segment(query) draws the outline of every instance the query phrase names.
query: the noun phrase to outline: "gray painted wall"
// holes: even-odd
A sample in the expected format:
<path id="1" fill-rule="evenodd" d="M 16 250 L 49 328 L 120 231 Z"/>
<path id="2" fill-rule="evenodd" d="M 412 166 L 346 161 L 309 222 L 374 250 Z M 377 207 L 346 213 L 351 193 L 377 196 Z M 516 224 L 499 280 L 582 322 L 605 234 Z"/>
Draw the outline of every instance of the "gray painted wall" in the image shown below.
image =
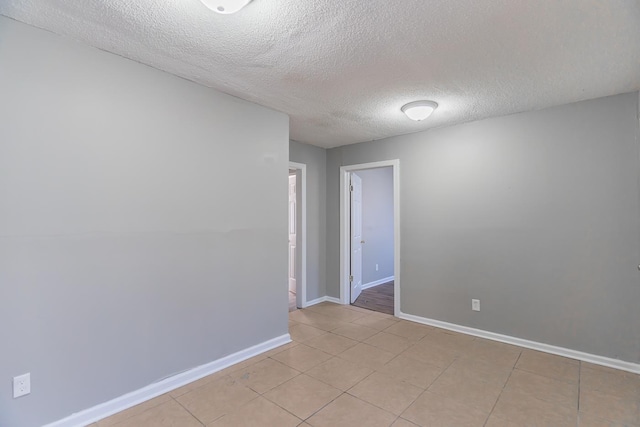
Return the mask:
<path id="1" fill-rule="evenodd" d="M 0 426 L 29 427 L 53 421 L 175 374 L 287 333 L 287 207 L 288 120 L 287 116 L 0 16 L 0 302 Z M 13 400 L 11 394 L 11 376 L 32 372 L 32 395 Z"/>
<path id="2" fill-rule="evenodd" d="M 290 141 L 289 150 L 290 161 L 306 164 L 307 168 L 307 301 L 310 301 L 326 295 L 326 283 L 325 279 L 326 265 L 326 212 L 325 208 L 326 198 L 326 153 L 325 149 L 294 141 Z"/>
<path id="3" fill-rule="evenodd" d="M 363 285 L 393 276 L 394 272 L 393 195 L 393 169 L 389 167 L 357 171 L 357 175 L 362 178 L 362 206 L 363 236 L 364 243 L 362 251 L 362 265 Z M 379 268 L 377 272 L 375 268 L 377 262 Z"/>
<path id="4" fill-rule="evenodd" d="M 633 362 L 640 362 L 640 302 L 638 168 L 639 152 L 638 93 L 631 93 L 499 118 L 332 149 L 327 154 L 327 294 L 339 296 L 339 166 L 400 158 L 401 240 L 401 308 L 403 312 Z M 471 298 L 480 298 L 482 312 L 471 312 Z"/>

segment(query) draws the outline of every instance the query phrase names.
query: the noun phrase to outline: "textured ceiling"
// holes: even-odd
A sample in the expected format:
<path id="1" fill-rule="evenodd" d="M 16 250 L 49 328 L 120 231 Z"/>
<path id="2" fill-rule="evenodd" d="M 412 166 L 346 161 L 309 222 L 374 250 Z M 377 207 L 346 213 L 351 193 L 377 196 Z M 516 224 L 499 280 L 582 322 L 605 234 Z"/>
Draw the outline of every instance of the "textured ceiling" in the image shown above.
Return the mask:
<path id="1" fill-rule="evenodd" d="M 502 115 L 640 89 L 640 0 L 255 0 L 234 16 L 212 13 L 197 0 L 0 0 L 0 14 L 61 34 L 291 115 L 291 139 L 329 148 L 493 116 Z M 435 100 L 441 105 L 426 122 L 412 122 L 399 111 L 403 103 L 421 99 Z"/>

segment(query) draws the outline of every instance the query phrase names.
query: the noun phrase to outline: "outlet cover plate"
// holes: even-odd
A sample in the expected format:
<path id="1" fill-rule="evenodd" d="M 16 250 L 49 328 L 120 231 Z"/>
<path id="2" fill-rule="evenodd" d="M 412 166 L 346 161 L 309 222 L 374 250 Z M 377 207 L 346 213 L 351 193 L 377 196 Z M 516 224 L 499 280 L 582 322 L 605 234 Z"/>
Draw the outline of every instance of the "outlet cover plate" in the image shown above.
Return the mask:
<path id="1" fill-rule="evenodd" d="M 472 310 L 475 311 L 480 311 L 480 301 L 477 299 L 472 299 Z"/>
<path id="2" fill-rule="evenodd" d="M 13 378 L 13 397 L 16 398 L 26 395 L 30 394 L 31 390 L 30 379 L 30 372 Z"/>

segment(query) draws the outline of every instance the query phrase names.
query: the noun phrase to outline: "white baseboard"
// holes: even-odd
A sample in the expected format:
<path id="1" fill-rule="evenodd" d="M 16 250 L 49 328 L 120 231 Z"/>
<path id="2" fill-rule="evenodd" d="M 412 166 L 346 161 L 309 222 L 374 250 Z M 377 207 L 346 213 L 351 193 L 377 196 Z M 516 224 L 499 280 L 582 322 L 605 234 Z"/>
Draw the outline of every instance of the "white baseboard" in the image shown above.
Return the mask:
<path id="1" fill-rule="evenodd" d="M 155 383 L 69 416 L 63 419 L 44 426 L 46 427 L 78 427 L 85 426 L 163 394 L 245 360 L 292 341 L 288 333 L 206 364 L 188 370 L 172 376 Z"/>
<path id="2" fill-rule="evenodd" d="M 324 296 L 310 301 L 307 301 L 303 308 L 305 308 L 324 302 L 333 302 L 331 303 L 341 304 L 340 299 L 338 298 L 328 296 Z"/>
<path id="3" fill-rule="evenodd" d="M 383 284 L 387 283 L 391 281 L 395 280 L 394 276 L 391 276 L 374 281 L 362 285 L 361 289 L 363 290 L 366 289 Z"/>
<path id="4" fill-rule="evenodd" d="M 399 317 L 403 319 L 444 329 L 492 340 L 535 350 L 595 364 L 639 374 L 640 374 L 640 364 L 615 359 L 542 343 L 500 334 L 450 323 L 417 316 L 404 313 L 400 313 Z"/>

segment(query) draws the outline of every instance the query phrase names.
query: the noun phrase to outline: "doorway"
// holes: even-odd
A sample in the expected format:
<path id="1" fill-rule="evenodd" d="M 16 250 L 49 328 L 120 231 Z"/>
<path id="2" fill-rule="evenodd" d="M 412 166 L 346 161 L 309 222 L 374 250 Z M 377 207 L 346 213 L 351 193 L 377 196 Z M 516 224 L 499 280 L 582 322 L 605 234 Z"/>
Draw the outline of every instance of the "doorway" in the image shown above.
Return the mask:
<path id="1" fill-rule="evenodd" d="M 306 165 L 289 161 L 288 192 L 288 289 L 289 312 L 297 309 L 306 307 L 306 185 Z"/>
<path id="2" fill-rule="evenodd" d="M 400 236 L 399 217 L 399 160 L 389 160 L 380 162 L 343 166 L 340 170 L 341 191 L 340 204 L 340 228 L 341 246 L 340 257 L 341 275 L 340 298 L 342 304 L 351 304 L 361 307 L 398 316 L 400 312 L 400 274 L 399 251 Z"/>
<path id="3" fill-rule="evenodd" d="M 297 307 L 296 299 L 297 289 L 297 252 L 297 225 L 298 221 L 297 214 L 297 203 L 296 196 L 297 178 L 295 169 L 289 169 L 289 176 L 288 208 L 288 288 L 289 312 L 294 311 Z"/>

